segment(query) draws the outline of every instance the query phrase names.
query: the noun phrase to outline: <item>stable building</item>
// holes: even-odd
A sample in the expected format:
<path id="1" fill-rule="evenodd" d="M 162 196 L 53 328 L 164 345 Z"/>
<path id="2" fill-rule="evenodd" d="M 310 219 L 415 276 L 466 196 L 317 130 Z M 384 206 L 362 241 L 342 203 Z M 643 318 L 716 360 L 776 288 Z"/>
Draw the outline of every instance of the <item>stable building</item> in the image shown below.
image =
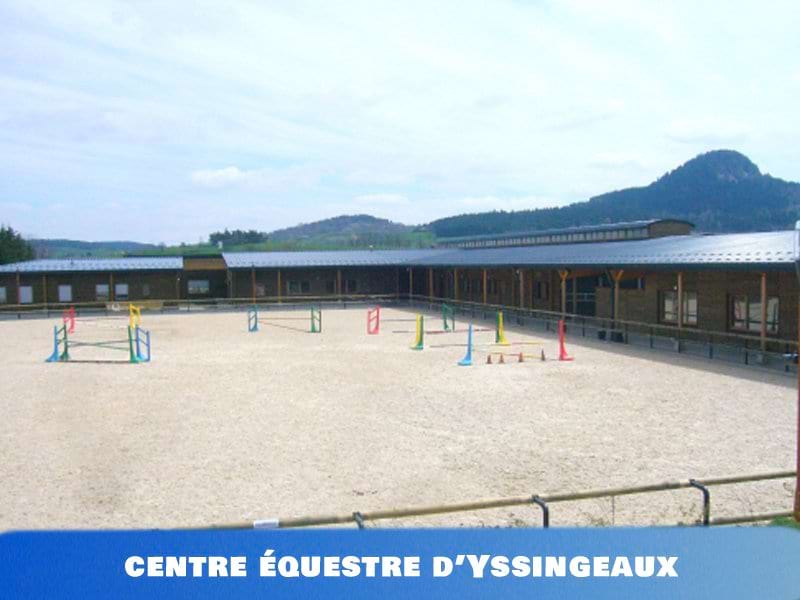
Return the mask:
<path id="1" fill-rule="evenodd" d="M 379 298 L 442 300 L 467 307 L 505 307 L 510 309 L 612 320 L 614 328 L 620 323 L 650 324 L 683 331 L 712 332 L 755 338 L 764 344 L 797 339 L 799 231 L 708 235 L 691 234 L 691 223 L 669 220 L 653 220 L 545 232 L 546 240 L 529 235 L 478 236 L 474 243 L 465 238 L 430 249 L 290 252 L 232 252 L 214 256 L 140 257 L 108 259 L 38 260 L 0 266 L 0 313 L 66 305 L 149 300 L 173 304 L 183 302 L 237 304 Z"/>

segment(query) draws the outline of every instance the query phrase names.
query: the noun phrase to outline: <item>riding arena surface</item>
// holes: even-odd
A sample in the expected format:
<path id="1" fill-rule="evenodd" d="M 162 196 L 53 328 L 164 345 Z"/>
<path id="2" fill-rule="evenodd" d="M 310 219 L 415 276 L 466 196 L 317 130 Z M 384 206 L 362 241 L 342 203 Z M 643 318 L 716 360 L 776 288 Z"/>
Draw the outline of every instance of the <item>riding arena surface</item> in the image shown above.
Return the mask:
<path id="1" fill-rule="evenodd" d="M 793 463 L 796 420 L 792 377 L 566 336 L 572 362 L 560 362 L 555 334 L 534 334 L 505 322 L 509 347 L 496 347 L 491 322 L 475 322 L 473 366 L 457 366 L 465 351 L 467 322 L 457 317 L 455 333 L 426 333 L 424 351 L 412 351 L 415 312 L 384 307 L 379 335 L 366 334 L 366 306 L 345 309 L 323 309 L 322 333 L 309 333 L 309 310 L 268 310 L 257 332 L 248 332 L 245 312 L 142 313 L 142 322 L 153 334 L 153 360 L 147 364 L 79 362 L 106 357 L 104 349 L 76 348 L 72 362 L 47 363 L 56 319 L 0 320 L 0 457 L 0 526 L 4 529 L 193 527 L 228 522 L 464 502 L 488 498 L 565 492 L 788 469 Z M 701 493 L 688 490 L 560 503 L 551 508 L 552 526 L 694 523 L 701 516 Z M 712 506 L 715 517 L 791 508 L 792 488 L 785 480 L 713 488 Z M 541 510 L 536 505 L 379 521 L 380 526 L 539 526 Z M 92 339 L 120 335 L 123 319 L 78 323 L 76 336 Z M 425 313 L 425 330 L 442 329 L 441 314 Z M 486 364 L 486 352 L 504 352 L 504 364 Z"/>

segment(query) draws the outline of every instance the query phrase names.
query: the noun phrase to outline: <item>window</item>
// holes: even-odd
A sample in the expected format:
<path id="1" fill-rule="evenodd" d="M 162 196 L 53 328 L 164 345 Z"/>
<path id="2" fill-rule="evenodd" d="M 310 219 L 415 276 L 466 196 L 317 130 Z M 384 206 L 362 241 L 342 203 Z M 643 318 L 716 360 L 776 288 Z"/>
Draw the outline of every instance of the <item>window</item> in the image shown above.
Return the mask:
<path id="1" fill-rule="evenodd" d="M 346 280 L 345 281 L 345 289 L 346 293 L 356 293 L 358 285 L 357 284 L 357 280 L 353 279 L 348 279 Z"/>
<path id="2" fill-rule="evenodd" d="M 33 302 L 33 290 L 31 286 L 19 286 L 19 304 L 29 304 Z"/>
<path id="3" fill-rule="evenodd" d="M 682 316 L 683 324 L 688 325 L 697 325 L 698 321 L 698 305 L 697 292 L 691 292 L 687 291 L 683 293 L 683 299 Z"/>
<path id="4" fill-rule="evenodd" d="M 256 295 L 260 297 L 266 296 L 266 289 L 265 284 L 261 283 L 257 283 L 256 286 Z"/>
<path id="5" fill-rule="evenodd" d="M 756 298 L 750 298 L 743 295 L 732 297 L 731 308 L 731 328 L 737 330 L 755 333 L 760 333 L 761 329 L 761 302 L 760 297 Z M 768 297 L 767 301 L 766 320 L 766 332 L 774 334 L 778 332 L 779 314 L 779 301 L 777 297 Z"/>
<path id="6" fill-rule="evenodd" d="M 335 284 L 334 280 L 327 280 L 326 283 L 326 293 L 331 294 L 335 292 Z"/>
<path id="7" fill-rule="evenodd" d="M 150 296 L 151 292 L 150 288 L 150 284 L 145 283 L 143 284 L 142 285 L 142 296 L 146 298 Z"/>
<path id="8" fill-rule="evenodd" d="M 677 323 L 677 291 L 664 291 L 661 295 L 661 321 L 667 323 Z"/>
<path id="9" fill-rule="evenodd" d="M 287 282 L 287 293 L 290 295 L 305 294 L 310 293 L 310 281 L 305 281 L 291 280 Z"/>
<path id="10" fill-rule="evenodd" d="M 115 300 L 128 300 L 129 294 L 129 289 L 128 284 L 124 283 L 117 283 L 114 288 Z"/>
<path id="11" fill-rule="evenodd" d="M 67 303 L 72 301 L 72 285 L 58 285 L 58 301 L 62 303 Z"/>
<path id="12" fill-rule="evenodd" d="M 0 286 L 0 304 L 3 303 L 7 303 L 7 291 L 6 287 L 2 286 Z"/>
<path id="13" fill-rule="evenodd" d="M 187 290 L 189 295 L 206 295 L 210 293 L 210 282 L 207 280 L 188 280 L 187 285 L 188 286 Z"/>
<path id="14" fill-rule="evenodd" d="M 548 299 L 548 282 L 538 281 L 535 284 L 535 295 L 537 299 Z"/>
<path id="15" fill-rule="evenodd" d="M 96 301 L 105 301 L 109 300 L 109 293 L 110 289 L 108 284 L 96 284 L 95 289 Z"/>

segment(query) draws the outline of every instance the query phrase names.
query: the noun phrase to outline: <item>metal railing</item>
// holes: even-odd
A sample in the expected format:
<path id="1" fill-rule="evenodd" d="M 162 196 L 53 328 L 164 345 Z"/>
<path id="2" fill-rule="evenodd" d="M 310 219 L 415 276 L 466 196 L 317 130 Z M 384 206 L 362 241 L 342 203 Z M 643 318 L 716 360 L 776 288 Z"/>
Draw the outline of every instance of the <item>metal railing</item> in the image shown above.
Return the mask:
<path id="1" fill-rule="evenodd" d="M 312 303 L 329 309 L 378 303 L 385 306 L 425 307 L 436 311 L 444 303 L 455 308 L 457 314 L 474 318 L 492 319 L 497 309 L 504 312 L 507 326 L 515 325 L 545 332 L 555 332 L 558 320 L 565 319 L 569 335 L 609 342 L 679 353 L 732 363 L 761 367 L 784 373 L 797 373 L 798 341 L 770 337 L 763 339 L 759 336 L 661 324 L 656 324 L 559 312 L 407 294 L 352 294 L 337 296 L 328 295 L 314 296 L 310 295 L 257 297 L 254 304 L 266 310 L 279 308 L 283 310 L 305 309 Z M 0 305 L 0 319 L 49 318 L 60 315 L 64 308 L 75 306 L 77 314 L 118 314 L 113 307 L 118 303 L 121 311 L 131 301 L 151 312 L 239 311 L 254 305 L 253 297 L 234 298 L 222 298 L 147 300 L 9 305 Z"/>
<path id="2" fill-rule="evenodd" d="M 489 499 L 469 502 L 369 511 L 355 511 L 350 513 L 267 519 L 262 520 L 214 525 L 210 528 L 231 529 L 276 528 L 297 528 L 353 524 L 363 529 L 366 522 L 438 515 L 522 506 L 537 506 L 542 512 L 542 527 L 549 527 L 554 504 L 569 502 L 662 492 L 694 488 L 702 494 L 702 512 L 695 524 L 709 526 L 768 521 L 773 519 L 793 516 L 792 511 L 778 511 L 711 518 L 711 488 L 729 485 L 795 478 L 795 471 L 778 471 L 751 475 L 676 480 L 646 485 L 590 490 L 575 492 L 544 494 L 535 493 L 523 496 Z M 676 523 L 683 526 L 687 523 Z"/>
<path id="3" fill-rule="evenodd" d="M 542 310 L 464 301 L 445 300 L 423 296 L 415 295 L 408 298 L 409 306 L 434 310 L 444 302 L 455 308 L 458 314 L 474 319 L 491 320 L 497 310 L 503 311 L 506 326 L 516 325 L 534 330 L 556 333 L 558 320 L 565 320 L 570 335 L 633 346 L 678 353 L 745 365 L 763 367 L 777 372 L 796 373 L 798 344 L 796 340 L 769 338 L 765 340 L 758 336 L 660 324 L 655 324 Z"/>
<path id="4" fill-rule="evenodd" d="M 74 307 L 77 314 L 89 314 L 115 316 L 124 313 L 127 319 L 127 306 L 132 303 L 148 312 L 155 312 L 238 311 L 253 306 L 291 310 L 297 308 L 307 309 L 309 304 L 313 304 L 330 308 L 346 308 L 353 305 L 376 304 L 390 305 L 398 301 L 397 294 L 349 294 L 333 296 L 329 295 L 317 296 L 309 295 L 258 297 L 254 301 L 253 297 L 152 300 L 134 300 L 79 302 L 0 305 L 0 320 L 34 318 L 45 318 L 60 317 L 64 309 Z"/>

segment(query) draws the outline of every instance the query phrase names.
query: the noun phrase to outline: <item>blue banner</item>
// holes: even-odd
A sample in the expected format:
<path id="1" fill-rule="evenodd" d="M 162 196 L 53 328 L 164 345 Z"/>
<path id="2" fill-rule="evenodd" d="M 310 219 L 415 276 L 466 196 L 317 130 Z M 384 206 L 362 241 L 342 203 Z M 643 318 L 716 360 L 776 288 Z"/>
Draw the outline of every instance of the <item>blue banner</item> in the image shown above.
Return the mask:
<path id="1" fill-rule="evenodd" d="M 360 598 L 530 598 L 800 598 L 800 532 L 775 526 L 718 529 L 698 528 L 600 529 L 314 530 L 67 532 L 12 532 L 0 536 L 0 597 L 163 598 L 337 597 Z"/>

